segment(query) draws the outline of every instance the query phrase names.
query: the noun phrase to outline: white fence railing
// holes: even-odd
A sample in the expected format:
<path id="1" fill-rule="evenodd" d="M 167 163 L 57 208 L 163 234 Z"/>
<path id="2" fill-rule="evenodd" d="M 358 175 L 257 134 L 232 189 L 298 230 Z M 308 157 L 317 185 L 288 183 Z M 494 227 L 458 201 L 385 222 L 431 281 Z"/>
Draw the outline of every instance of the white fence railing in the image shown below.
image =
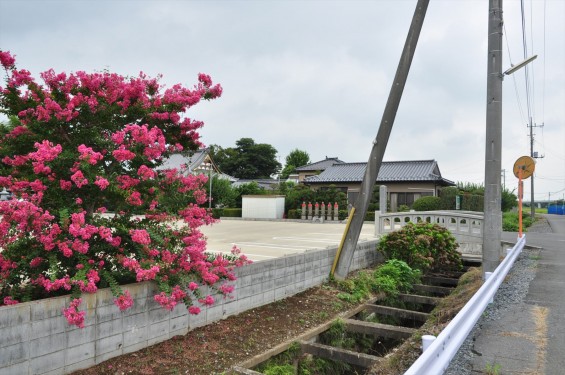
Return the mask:
<path id="1" fill-rule="evenodd" d="M 438 375 L 443 374 L 449 365 L 452 359 L 479 319 L 513 265 L 518 256 L 526 244 L 526 238 L 524 234 L 518 241 L 505 258 L 488 279 L 448 325 L 444 329 L 427 349 L 405 373 L 405 375 Z"/>
<path id="2" fill-rule="evenodd" d="M 410 222 L 414 223 L 423 222 L 438 224 L 448 229 L 452 234 L 471 237 L 482 238 L 483 215 L 479 213 L 464 211 L 466 212 L 456 211 L 423 211 L 419 212 L 401 212 L 381 214 L 375 212 L 375 235 L 385 234 L 400 229 Z"/>

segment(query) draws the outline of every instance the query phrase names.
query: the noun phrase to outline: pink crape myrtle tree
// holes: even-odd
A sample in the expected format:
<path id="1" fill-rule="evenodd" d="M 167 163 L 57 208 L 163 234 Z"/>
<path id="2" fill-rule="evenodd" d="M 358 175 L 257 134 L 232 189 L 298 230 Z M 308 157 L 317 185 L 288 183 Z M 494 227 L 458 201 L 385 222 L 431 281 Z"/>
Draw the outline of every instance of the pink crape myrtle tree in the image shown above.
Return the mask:
<path id="1" fill-rule="evenodd" d="M 0 110 L 8 120 L 0 123 L 0 190 L 7 189 L 12 195 L 11 199 L 0 202 L 0 306 L 71 293 L 71 303 L 63 312 L 69 323 L 83 327 L 85 312 L 80 309 L 82 293 L 94 293 L 98 288 L 109 287 L 114 295 L 116 307 L 124 311 L 133 305 L 133 298 L 119 285 L 150 280 L 157 282 L 160 292 L 153 298 L 165 308 L 170 309 L 182 301 L 192 314 L 199 314 L 199 306 L 214 304 L 214 297 L 208 293 L 229 295 L 233 290 L 234 268 L 250 262 L 235 248 L 230 255 L 213 255 L 206 252 L 206 241 L 198 227 L 214 222 L 209 212 L 203 207 L 207 199 L 204 187 L 206 176 L 187 174 L 180 170 L 164 170 L 159 168 L 171 153 L 189 153 L 200 147 L 198 130 L 204 123 L 183 116 L 187 110 L 201 101 L 218 98 L 223 91 L 208 75 L 198 74 L 198 84 L 189 89 L 178 84 L 168 88 L 162 87 L 158 78 L 150 78 L 141 72 L 138 77 L 126 77 L 107 72 L 91 73 L 79 72 L 68 74 L 50 70 L 40 74 L 43 83 L 38 83 L 27 70 L 17 68 L 12 53 L 0 50 L 0 62 L 6 74 L 5 84 L 0 87 Z M 110 210 L 114 215 L 103 214 Z"/>

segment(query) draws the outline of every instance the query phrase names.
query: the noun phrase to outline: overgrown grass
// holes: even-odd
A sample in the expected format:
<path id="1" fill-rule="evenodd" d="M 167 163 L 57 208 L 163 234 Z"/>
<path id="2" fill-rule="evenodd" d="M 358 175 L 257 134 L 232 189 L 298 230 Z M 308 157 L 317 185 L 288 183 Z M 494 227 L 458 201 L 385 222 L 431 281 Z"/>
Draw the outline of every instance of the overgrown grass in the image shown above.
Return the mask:
<path id="1" fill-rule="evenodd" d="M 503 222 L 502 223 L 502 227 L 503 231 L 514 232 L 519 232 L 519 217 L 517 212 L 504 212 L 502 218 Z M 531 217 L 528 210 L 528 212 L 522 212 L 522 225 L 523 229 L 530 227 L 534 222 Z"/>

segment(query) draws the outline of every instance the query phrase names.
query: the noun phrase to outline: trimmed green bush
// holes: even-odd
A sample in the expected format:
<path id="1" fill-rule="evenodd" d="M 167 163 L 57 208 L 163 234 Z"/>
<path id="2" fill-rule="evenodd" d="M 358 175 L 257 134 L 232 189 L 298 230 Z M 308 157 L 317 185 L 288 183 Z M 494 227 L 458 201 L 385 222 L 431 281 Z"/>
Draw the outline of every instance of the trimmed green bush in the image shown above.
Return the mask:
<path id="1" fill-rule="evenodd" d="M 240 208 L 224 208 L 223 211 L 222 216 L 225 217 L 241 217 L 242 215 L 242 209 Z"/>
<path id="2" fill-rule="evenodd" d="M 301 210 L 293 209 L 292 209 L 288 211 L 287 218 L 290 219 L 300 219 L 301 217 Z"/>
<path id="3" fill-rule="evenodd" d="M 420 270 L 424 273 L 431 271 L 444 270 L 457 270 L 461 268 L 461 255 L 457 250 L 458 244 L 455 238 L 447 229 L 436 224 L 422 222 L 417 224 L 409 223 L 400 230 L 387 234 L 380 239 L 378 250 L 384 255 L 386 259 L 397 259 L 406 262 L 411 268 Z"/>
<path id="4" fill-rule="evenodd" d="M 375 212 L 373 211 L 368 211 L 365 216 L 364 220 L 367 221 L 375 221 Z"/>
<path id="5" fill-rule="evenodd" d="M 441 198 L 434 196 L 425 196 L 420 198 L 415 201 L 412 207 L 415 211 L 432 211 L 439 210 L 441 206 Z"/>

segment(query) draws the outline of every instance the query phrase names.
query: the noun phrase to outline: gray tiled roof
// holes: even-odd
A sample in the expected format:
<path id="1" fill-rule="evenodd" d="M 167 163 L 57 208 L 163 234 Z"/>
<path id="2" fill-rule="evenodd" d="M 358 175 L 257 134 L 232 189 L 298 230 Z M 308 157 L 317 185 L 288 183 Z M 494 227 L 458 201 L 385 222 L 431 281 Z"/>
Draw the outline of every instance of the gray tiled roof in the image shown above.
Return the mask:
<path id="1" fill-rule="evenodd" d="M 417 160 L 415 161 L 404 161 L 382 162 L 380 170 L 377 178 L 377 182 L 394 182 L 417 181 L 421 182 L 428 181 L 434 181 L 443 185 L 456 185 L 451 181 L 443 178 L 440 172 L 436 160 Z M 316 176 L 312 176 L 305 179 L 304 183 L 324 183 L 347 182 L 362 182 L 367 163 L 342 163 L 332 165 Z"/>
<path id="2" fill-rule="evenodd" d="M 340 164 L 345 163 L 336 157 L 332 157 L 330 158 L 326 157 L 326 159 L 313 163 L 309 164 L 296 168 L 297 173 L 298 172 L 303 171 L 321 171 L 326 169 L 334 164 Z"/>
<path id="3" fill-rule="evenodd" d="M 203 149 L 200 149 L 194 152 L 193 156 L 186 156 L 179 153 L 170 155 L 158 169 L 160 170 L 171 169 L 175 169 L 175 168 L 180 170 L 182 165 L 186 165 L 189 169 L 189 173 L 193 168 L 197 168 L 205 159 L 209 151 L 208 147 Z"/>

